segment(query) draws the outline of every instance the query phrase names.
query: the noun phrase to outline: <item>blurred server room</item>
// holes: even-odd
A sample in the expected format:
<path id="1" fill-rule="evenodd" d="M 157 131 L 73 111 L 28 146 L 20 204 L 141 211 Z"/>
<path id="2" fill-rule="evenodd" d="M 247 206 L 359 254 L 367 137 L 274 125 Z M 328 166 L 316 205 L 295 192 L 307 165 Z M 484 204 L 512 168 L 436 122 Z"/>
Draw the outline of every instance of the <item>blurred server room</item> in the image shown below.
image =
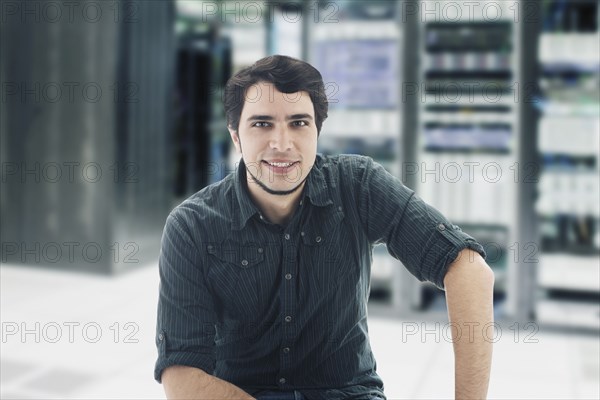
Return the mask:
<path id="1" fill-rule="evenodd" d="M 488 1 L 194 1 L 190 0 L 38 1 L 2 1 L 0 70 L 1 244 L 1 399 L 91 399 L 164 398 L 163 388 L 152 379 L 156 351 L 154 342 L 158 281 L 157 260 L 162 229 L 167 213 L 188 196 L 231 173 L 239 157 L 230 142 L 221 101 L 223 87 L 229 76 L 268 54 L 284 54 L 306 60 L 322 71 L 331 108 L 319 139 L 319 153 L 356 153 L 370 156 L 484 245 L 496 276 L 494 354 L 489 393 L 490 399 L 599 399 L 600 393 L 600 61 L 599 6 L 596 0 Z M 444 292 L 411 276 L 382 246 L 374 248 L 369 320 L 371 342 L 388 399 L 453 398 L 453 355 Z"/>

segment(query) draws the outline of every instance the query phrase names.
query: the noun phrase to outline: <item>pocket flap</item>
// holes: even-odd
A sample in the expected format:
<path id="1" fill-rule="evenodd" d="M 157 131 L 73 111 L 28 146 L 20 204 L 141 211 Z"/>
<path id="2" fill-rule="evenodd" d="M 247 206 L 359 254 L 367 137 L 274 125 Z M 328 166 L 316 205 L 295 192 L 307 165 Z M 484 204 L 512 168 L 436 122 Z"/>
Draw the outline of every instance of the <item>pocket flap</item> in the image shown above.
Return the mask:
<path id="1" fill-rule="evenodd" d="M 249 243 L 241 244 L 228 241 L 223 243 L 211 243 L 206 245 L 206 249 L 207 253 L 216 257 L 223 261 L 239 266 L 241 268 L 246 268 L 251 267 L 263 261 L 264 259 L 264 248 L 260 245 L 256 243 Z"/>
<path id="2" fill-rule="evenodd" d="M 304 227 L 301 233 L 302 240 L 305 245 L 312 246 L 319 246 L 325 242 L 329 242 L 330 235 L 338 226 L 345 216 L 341 208 L 334 205 L 329 207 L 319 210 L 318 214 L 311 216 L 311 220 L 319 222 L 317 223 L 311 223 Z M 335 207 L 333 211 L 331 207 Z"/>

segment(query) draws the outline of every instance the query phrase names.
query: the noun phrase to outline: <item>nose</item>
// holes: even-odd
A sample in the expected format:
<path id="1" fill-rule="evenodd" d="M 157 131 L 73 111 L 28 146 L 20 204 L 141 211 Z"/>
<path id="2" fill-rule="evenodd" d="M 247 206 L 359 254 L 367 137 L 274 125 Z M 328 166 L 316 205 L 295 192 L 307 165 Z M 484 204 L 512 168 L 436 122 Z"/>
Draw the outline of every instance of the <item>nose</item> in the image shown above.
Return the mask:
<path id="1" fill-rule="evenodd" d="M 286 151 L 292 149 L 292 141 L 291 135 L 287 127 L 281 127 L 275 130 L 274 130 L 271 136 L 270 141 L 270 148 L 280 151 Z"/>

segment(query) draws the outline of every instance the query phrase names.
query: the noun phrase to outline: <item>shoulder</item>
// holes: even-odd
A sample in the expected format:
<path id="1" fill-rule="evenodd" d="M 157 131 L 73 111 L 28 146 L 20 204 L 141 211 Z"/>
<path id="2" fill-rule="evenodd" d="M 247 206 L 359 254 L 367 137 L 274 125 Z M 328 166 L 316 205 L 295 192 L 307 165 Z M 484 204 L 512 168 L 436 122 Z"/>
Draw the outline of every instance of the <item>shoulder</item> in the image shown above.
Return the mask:
<path id="1" fill-rule="evenodd" d="M 349 185 L 354 186 L 365 180 L 365 178 L 380 167 L 371 157 L 355 154 L 324 155 L 318 154 L 315 162 L 315 166 L 323 175 L 326 181 L 335 183 L 339 182 L 341 186 Z"/>
<path id="2" fill-rule="evenodd" d="M 316 159 L 315 166 L 318 169 L 327 177 L 334 177 L 340 179 L 348 179 L 355 180 L 365 173 L 364 172 L 373 168 L 376 163 L 374 162 L 372 158 L 367 156 L 354 154 L 326 155 L 318 154 Z"/>
<path id="3" fill-rule="evenodd" d="M 219 226 L 224 226 L 224 224 L 231 224 L 232 218 L 232 202 L 235 198 L 234 180 L 232 173 L 222 180 L 212 184 L 200 190 L 192 195 L 174 208 L 170 213 L 167 219 L 167 226 L 172 225 L 180 229 L 186 230 L 193 239 L 199 236 L 203 236 L 210 233 L 210 227 Z"/>

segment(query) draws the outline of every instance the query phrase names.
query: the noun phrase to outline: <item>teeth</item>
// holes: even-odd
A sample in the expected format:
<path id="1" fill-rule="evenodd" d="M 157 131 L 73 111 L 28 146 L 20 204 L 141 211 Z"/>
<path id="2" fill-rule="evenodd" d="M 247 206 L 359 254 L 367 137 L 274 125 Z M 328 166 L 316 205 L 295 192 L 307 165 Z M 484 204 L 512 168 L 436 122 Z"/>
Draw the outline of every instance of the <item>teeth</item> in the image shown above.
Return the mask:
<path id="1" fill-rule="evenodd" d="M 270 162 L 269 164 L 276 167 L 288 167 L 292 165 L 293 163 L 274 162 L 273 162 Z"/>

